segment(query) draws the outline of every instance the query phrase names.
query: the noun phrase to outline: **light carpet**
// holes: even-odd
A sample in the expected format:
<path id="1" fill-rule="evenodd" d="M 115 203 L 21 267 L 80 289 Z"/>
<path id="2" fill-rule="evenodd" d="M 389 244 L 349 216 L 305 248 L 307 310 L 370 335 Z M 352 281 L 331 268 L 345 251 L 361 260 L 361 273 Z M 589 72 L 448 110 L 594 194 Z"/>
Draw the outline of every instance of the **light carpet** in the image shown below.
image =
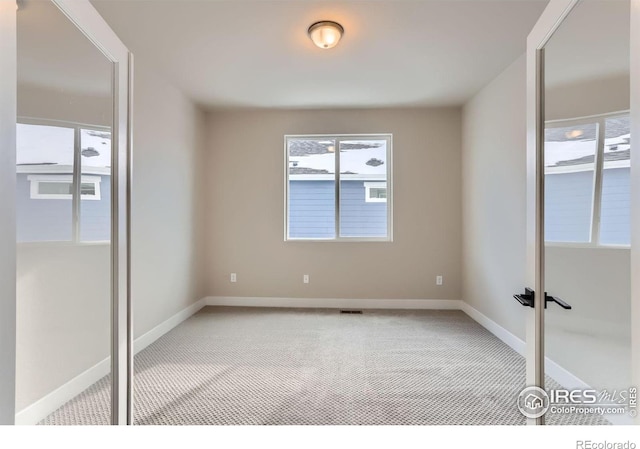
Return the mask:
<path id="1" fill-rule="evenodd" d="M 516 397 L 525 384 L 525 361 L 522 357 L 461 311 L 397 311 L 365 310 L 363 314 L 340 314 L 337 310 L 206 307 L 135 356 L 135 423 L 143 425 L 452 425 L 526 424 L 516 405 Z M 41 424 L 107 424 L 109 420 L 109 378 L 105 377 L 45 419 Z M 550 415 L 548 424 L 609 424 L 598 416 Z M 559 386 L 548 379 L 550 388 Z"/>

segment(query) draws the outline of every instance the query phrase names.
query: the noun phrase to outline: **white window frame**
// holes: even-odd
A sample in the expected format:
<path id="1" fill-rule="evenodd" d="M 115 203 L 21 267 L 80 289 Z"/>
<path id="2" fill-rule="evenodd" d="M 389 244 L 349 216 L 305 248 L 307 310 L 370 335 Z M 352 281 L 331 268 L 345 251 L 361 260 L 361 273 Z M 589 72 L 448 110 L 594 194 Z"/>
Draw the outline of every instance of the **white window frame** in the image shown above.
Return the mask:
<path id="1" fill-rule="evenodd" d="M 71 194 L 51 194 L 41 193 L 39 188 L 41 182 L 52 183 L 65 183 L 71 185 L 73 184 L 73 175 L 30 175 L 26 178 L 30 181 L 30 198 L 33 199 L 58 200 L 71 200 L 74 196 Z M 101 193 L 100 189 L 101 177 L 97 176 L 82 176 L 81 184 L 94 184 L 94 195 L 86 194 L 81 194 L 81 200 L 101 200 Z"/>
<path id="2" fill-rule="evenodd" d="M 371 197 L 371 189 L 384 189 L 388 191 L 387 186 L 387 182 L 377 182 L 373 181 L 371 182 L 364 182 L 365 192 L 365 202 L 370 203 L 387 203 L 387 198 L 383 198 Z"/>
<path id="3" fill-rule="evenodd" d="M 616 112 L 569 119 L 550 120 L 545 122 L 545 129 L 570 127 L 588 124 L 596 124 L 596 147 L 593 188 L 591 210 L 590 241 L 586 242 L 545 241 L 545 246 L 550 247 L 595 248 L 614 248 L 629 249 L 631 244 L 600 244 L 600 231 L 604 162 L 604 150 L 606 123 L 608 119 L 630 116 L 630 110 Z M 577 166 L 573 167 L 545 167 L 545 174 L 557 174 L 592 170 L 585 165 L 584 167 Z M 630 166 L 630 162 L 626 164 L 615 164 L 620 166 L 611 168 L 619 168 Z"/>
<path id="4" fill-rule="evenodd" d="M 393 242 L 393 137 L 391 133 L 373 133 L 371 134 L 323 134 L 301 135 L 284 135 L 284 142 L 284 209 L 285 213 L 284 220 L 284 241 L 297 242 Z M 340 179 L 340 162 L 339 151 L 335 155 L 335 174 L 305 175 L 305 179 L 322 180 L 333 180 L 335 184 L 335 237 L 329 238 L 294 238 L 289 236 L 289 180 L 295 180 L 297 175 L 289 175 L 290 163 L 289 159 L 288 142 L 291 139 L 325 140 L 334 140 L 337 149 L 342 141 L 363 140 L 386 140 L 386 179 L 377 182 L 385 182 L 387 187 L 387 237 L 340 237 Z M 361 178 L 365 181 L 373 181 L 371 176 L 359 175 L 348 175 L 350 180 Z"/>

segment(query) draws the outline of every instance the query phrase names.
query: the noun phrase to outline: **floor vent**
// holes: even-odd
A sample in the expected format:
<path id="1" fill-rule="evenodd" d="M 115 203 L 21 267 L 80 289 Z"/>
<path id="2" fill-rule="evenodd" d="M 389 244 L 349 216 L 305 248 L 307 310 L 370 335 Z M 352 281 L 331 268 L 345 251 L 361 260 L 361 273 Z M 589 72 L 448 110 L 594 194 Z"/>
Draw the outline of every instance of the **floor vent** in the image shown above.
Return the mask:
<path id="1" fill-rule="evenodd" d="M 361 314 L 363 313 L 362 310 L 340 310 L 340 313 L 343 314 Z"/>

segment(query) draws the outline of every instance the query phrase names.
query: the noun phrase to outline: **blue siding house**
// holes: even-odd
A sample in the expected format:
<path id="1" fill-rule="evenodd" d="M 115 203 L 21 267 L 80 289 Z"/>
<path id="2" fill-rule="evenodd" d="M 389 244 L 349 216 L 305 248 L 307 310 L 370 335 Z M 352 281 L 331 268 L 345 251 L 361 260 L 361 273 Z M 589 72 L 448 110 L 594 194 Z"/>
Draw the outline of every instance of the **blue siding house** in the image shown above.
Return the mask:
<path id="1" fill-rule="evenodd" d="M 289 181 L 289 237 L 294 238 L 314 238 L 323 239 L 335 237 L 335 200 L 336 196 L 334 180 L 311 180 L 298 179 Z M 385 237 L 387 233 L 387 203 L 367 201 L 367 189 L 364 185 L 369 182 L 362 180 L 343 180 L 340 184 L 341 191 L 340 218 L 340 234 L 344 237 Z M 373 181 L 372 184 L 379 184 L 386 185 L 385 182 Z"/>

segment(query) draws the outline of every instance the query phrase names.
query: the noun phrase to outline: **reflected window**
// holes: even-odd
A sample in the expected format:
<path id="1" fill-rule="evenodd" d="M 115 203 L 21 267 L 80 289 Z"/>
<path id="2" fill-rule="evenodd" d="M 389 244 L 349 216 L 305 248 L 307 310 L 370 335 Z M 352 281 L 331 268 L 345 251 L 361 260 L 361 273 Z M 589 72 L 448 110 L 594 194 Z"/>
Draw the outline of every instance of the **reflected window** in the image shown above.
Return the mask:
<path id="1" fill-rule="evenodd" d="M 110 241 L 110 213 L 111 209 L 110 190 L 111 133 L 107 128 L 90 128 L 70 123 L 54 124 L 29 122 L 17 124 L 16 158 L 17 192 L 16 205 L 18 242 L 59 242 Z M 78 194 L 81 201 L 74 203 L 73 197 Z M 73 179 L 80 180 L 77 190 Z M 79 159 L 80 167 L 75 165 Z"/>
<path id="2" fill-rule="evenodd" d="M 603 166 L 599 240 L 601 244 L 612 245 L 630 245 L 630 196 L 631 191 L 630 174 L 631 167 L 630 152 L 630 116 L 623 116 L 605 120 L 605 132 Z"/>
<path id="3" fill-rule="evenodd" d="M 595 118 L 587 122 L 566 121 L 547 124 L 545 131 L 545 240 L 550 243 L 579 243 L 591 245 L 630 245 L 630 118 L 628 114 L 617 114 Z"/>
<path id="4" fill-rule="evenodd" d="M 368 136 L 306 136 L 286 137 L 287 159 L 287 215 L 286 219 L 287 239 L 353 240 L 358 239 L 390 240 L 390 172 L 391 136 L 386 135 Z"/>
<path id="5" fill-rule="evenodd" d="M 590 242 L 591 236 L 593 205 L 595 158 L 597 151 L 597 123 L 589 123 L 584 125 L 552 128 L 545 129 L 545 240 L 551 242 Z"/>

